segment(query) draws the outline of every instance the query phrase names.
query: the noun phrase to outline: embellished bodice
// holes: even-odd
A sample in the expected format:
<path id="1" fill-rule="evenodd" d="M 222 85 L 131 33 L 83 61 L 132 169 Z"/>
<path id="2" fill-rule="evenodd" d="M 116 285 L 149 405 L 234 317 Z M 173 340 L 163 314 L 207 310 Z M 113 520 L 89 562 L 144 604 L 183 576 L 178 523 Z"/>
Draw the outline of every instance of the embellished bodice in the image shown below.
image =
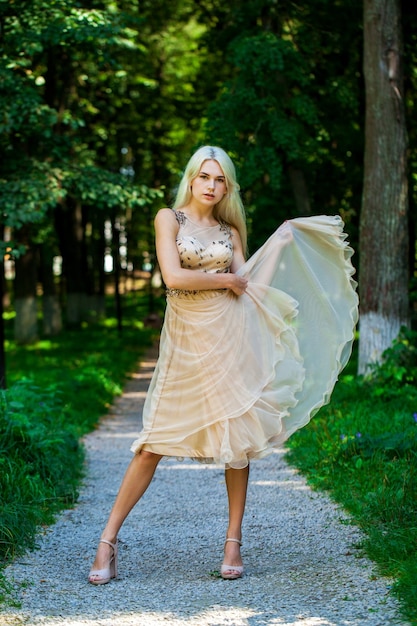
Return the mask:
<path id="1" fill-rule="evenodd" d="M 224 273 L 229 272 L 233 257 L 233 246 L 231 238 L 231 228 L 226 222 L 220 222 L 214 226 L 202 226 L 192 221 L 181 211 L 176 211 L 175 214 L 180 227 L 176 239 L 181 264 L 182 268 L 212 273 Z M 195 294 L 197 291 L 191 291 L 167 289 L 167 295 L 178 295 Z"/>

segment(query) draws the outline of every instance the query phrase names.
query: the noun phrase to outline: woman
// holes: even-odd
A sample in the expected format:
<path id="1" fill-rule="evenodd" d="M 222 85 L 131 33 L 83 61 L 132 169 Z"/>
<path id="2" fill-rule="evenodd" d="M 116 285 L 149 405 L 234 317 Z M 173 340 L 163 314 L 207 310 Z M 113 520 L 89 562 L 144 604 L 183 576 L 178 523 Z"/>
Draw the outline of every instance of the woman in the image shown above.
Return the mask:
<path id="1" fill-rule="evenodd" d="M 89 580 L 93 584 L 104 584 L 117 575 L 117 534 L 127 515 L 149 486 L 158 463 L 163 456 L 188 457 L 203 462 L 217 462 L 224 466 L 229 508 L 229 518 L 220 576 L 229 579 L 241 578 L 243 570 L 240 548 L 250 461 L 268 454 L 308 421 L 317 409 L 328 401 L 338 374 L 349 358 L 357 314 L 357 299 L 350 258 L 352 251 L 345 242 L 340 218 L 323 216 L 291 220 L 279 228 L 256 254 L 245 263 L 246 235 L 245 219 L 233 163 L 225 152 L 218 147 L 204 146 L 190 158 L 179 187 L 173 209 L 161 209 L 155 219 L 156 248 L 159 265 L 167 290 L 167 306 L 160 344 L 160 354 L 143 410 L 143 429 L 131 448 L 135 454 L 128 468 L 100 541 Z"/>

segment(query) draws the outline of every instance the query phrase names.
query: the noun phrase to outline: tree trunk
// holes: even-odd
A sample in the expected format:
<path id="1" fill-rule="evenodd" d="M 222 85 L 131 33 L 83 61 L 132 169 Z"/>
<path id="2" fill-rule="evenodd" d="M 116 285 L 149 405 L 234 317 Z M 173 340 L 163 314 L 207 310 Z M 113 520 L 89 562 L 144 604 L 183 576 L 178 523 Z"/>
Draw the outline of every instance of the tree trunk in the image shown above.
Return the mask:
<path id="1" fill-rule="evenodd" d="M 51 336 L 59 334 L 62 329 L 62 316 L 60 303 L 56 290 L 55 279 L 53 273 L 53 259 L 54 255 L 53 250 L 45 241 L 40 248 L 40 256 L 41 278 L 43 291 L 42 300 L 43 322 L 43 334 L 47 336 Z"/>
<path id="2" fill-rule="evenodd" d="M 115 298 L 116 310 L 117 324 L 119 335 L 122 331 L 123 314 L 122 309 L 120 287 L 120 231 L 116 221 L 115 211 L 112 217 L 112 243 L 113 265 Z"/>
<path id="3" fill-rule="evenodd" d="M 4 276 L 4 262 L 0 264 L 1 271 L 0 282 L 0 389 L 7 389 L 6 378 L 6 362 L 5 339 L 4 314 L 4 283 L 5 285 Z"/>
<path id="4" fill-rule="evenodd" d="M 37 315 L 37 256 L 35 248 L 30 243 L 30 237 L 28 232 L 22 230 L 20 240 L 24 242 L 27 247 L 25 254 L 16 259 L 15 264 L 14 296 L 14 306 L 16 314 L 14 324 L 14 332 L 15 340 L 21 344 L 29 344 L 35 342 L 38 338 Z"/>
<path id="5" fill-rule="evenodd" d="M 81 205 L 71 198 L 67 198 L 66 207 L 57 207 L 55 215 L 56 219 L 56 228 L 58 235 L 60 244 L 60 248 L 63 259 L 63 273 L 65 277 L 66 293 L 66 303 L 67 323 L 70 325 L 78 325 L 84 318 L 86 307 L 85 268 L 83 262 L 83 235 L 82 212 Z"/>
<path id="6" fill-rule="evenodd" d="M 105 318 L 104 256 L 105 252 L 104 229 L 102 222 L 101 212 L 97 215 L 87 207 L 83 206 L 83 231 L 84 235 L 82 248 L 84 273 L 86 280 L 86 320 L 94 322 Z"/>
<path id="7" fill-rule="evenodd" d="M 307 185 L 303 171 L 293 165 L 289 165 L 288 169 L 289 177 L 296 205 L 296 209 L 299 216 L 307 216 L 311 215 L 311 208 Z"/>
<path id="8" fill-rule="evenodd" d="M 105 254 L 106 248 L 104 228 L 104 222 L 102 216 L 100 215 L 96 224 L 97 236 L 95 245 L 93 249 L 95 270 L 96 274 L 97 290 L 96 302 L 97 314 L 99 319 L 105 319 L 106 315 L 106 306 L 105 293 L 106 281 L 104 265 Z"/>
<path id="9" fill-rule="evenodd" d="M 403 58 L 400 10 L 400 0 L 364 0 L 364 67 L 366 98 L 364 184 L 360 225 L 360 275 L 359 279 L 361 308 L 359 354 L 359 373 L 366 373 L 371 363 L 380 362 L 383 351 L 389 347 L 398 334 L 401 327 L 409 325 L 408 280 L 408 240 L 407 223 L 408 201 L 406 152 L 407 140 L 404 111 L 402 65 Z"/>
<path id="10" fill-rule="evenodd" d="M 0 389 L 6 389 L 7 386 L 6 381 L 6 362 L 5 339 L 4 312 L 5 280 L 5 261 L 4 257 L 0 266 L 1 270 L 0 279 Z M 4 224 L 0 223 L 0 237 L 4 242 L 5 236 L 4 238 L 5 229 Z"/>

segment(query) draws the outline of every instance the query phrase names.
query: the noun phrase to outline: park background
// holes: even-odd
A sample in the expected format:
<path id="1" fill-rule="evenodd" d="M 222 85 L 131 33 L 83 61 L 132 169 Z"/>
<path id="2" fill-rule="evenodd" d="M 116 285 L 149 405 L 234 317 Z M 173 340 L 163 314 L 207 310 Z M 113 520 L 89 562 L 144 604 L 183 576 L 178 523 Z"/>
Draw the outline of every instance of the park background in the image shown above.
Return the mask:
<path id="1" fill-rule="evenodd" d="M 417 369 L 415 320 L 416 160 L 417 145 L 414 100 L 417 77 L 417 13 L 411 2 L 396 0 L 312 0 L 306 3 L 277 0 L 211 0 L 0 1 L 0 207 L 0 229 L 3 263 L 0 297 L 0 377 L 2 389 L 0 416 L 0 552 L 4 563 L 36 545 L 36 529 L 52 521 L 56 511 L 75 502 L 83 470 L 82 435 L 93 429 L 147 346 L 156 341 L 165 303 L 153 247 L 153 219 L 157 209 L 171 204 L 181 172 L 193 150 L 203 144 L 222 145 L 235 160 L 248 219 L 250 253 L 256 250 L 284 219 L 315 214 L 341 214 L 353 248 L 361 304 L 358 337 L 352 360 L 337 386 L 331 404 L 288 443 L 288 459 L 304 472 L 314 487 L 328 490 L 366 532 L 363 548 L 379 565 L 382 574 L 391 576 L 407 617 L 417 620 L 417 456 Z M 3 578 L 3 601 L 12 603 L 14 595 Z"/>

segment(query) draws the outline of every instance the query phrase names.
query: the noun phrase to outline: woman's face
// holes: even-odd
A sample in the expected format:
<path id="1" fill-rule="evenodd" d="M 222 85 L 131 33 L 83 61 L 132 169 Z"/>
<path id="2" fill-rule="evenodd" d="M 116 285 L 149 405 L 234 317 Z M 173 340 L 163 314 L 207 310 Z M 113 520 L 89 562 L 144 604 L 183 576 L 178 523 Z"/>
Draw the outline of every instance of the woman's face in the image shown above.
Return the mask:
<path id="1" fill-rule="evenodd" d="M 193 197 L 196 201 L 205 205 L 209 204 L 213 206 L 219 202 L 227 192 L 225 177 L 221 168 L 217 161 L 213 160 L 204 161 L 196 178 L 191 181 L 191 188 Z"/>

